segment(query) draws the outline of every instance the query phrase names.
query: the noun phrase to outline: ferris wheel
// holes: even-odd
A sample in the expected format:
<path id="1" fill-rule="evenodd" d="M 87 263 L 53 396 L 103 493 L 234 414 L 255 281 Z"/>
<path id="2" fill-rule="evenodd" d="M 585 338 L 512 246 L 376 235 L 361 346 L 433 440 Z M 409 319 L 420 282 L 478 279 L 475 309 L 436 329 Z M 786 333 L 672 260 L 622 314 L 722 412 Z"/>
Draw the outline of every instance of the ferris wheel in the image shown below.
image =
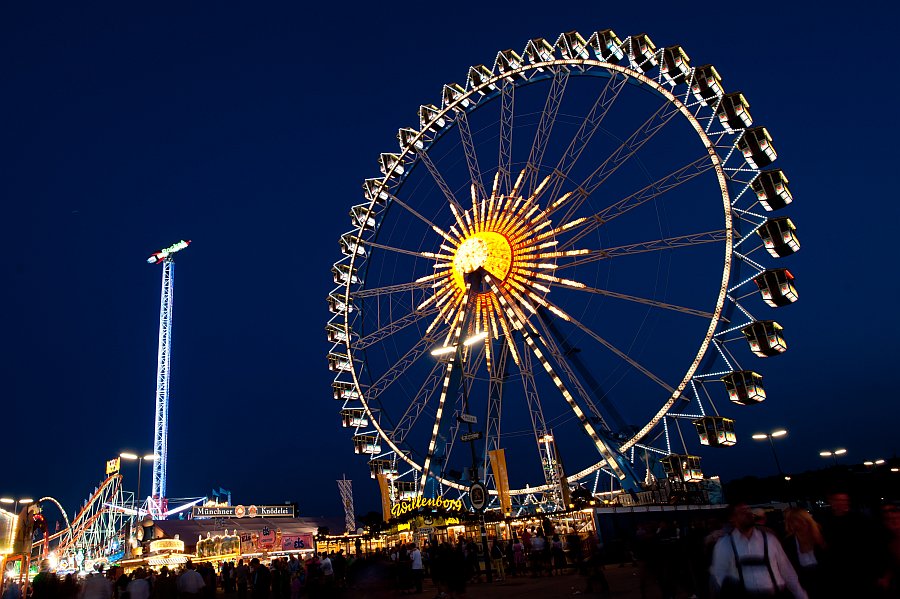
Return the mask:
<path id="1" fill-rule="evenodd" d="M 394 501 L 421 495 L 464 494 L 474 482 L 486 482 L 496 507 L 499 487 L 507 485 L 517 510 L 560 508 L 573 484 L 595 492 L 612 487 L 630 490 L 661 476 L 687 483 L 703 479 L 695 446 L 727 447 L 736 443 L 734 414 L 767 398 L 754 360 L 786 351 L 782 327 L 768 312 L 798 300 L 792 272 L 776 263 L 800 249 L 792 220 L 771 214 L 793 201 L 783 171 L 767 167 L 777 158 L 771 135 L 751 118 L 748 101 L 740 91 L 727 92 L 713 65 L 693 66 L 681 46 L 656 47 L 646 33 L 622 39 L 606 29 L 589 35 L 566 32 L 555 41 L 531 39 L 523 52 L 499 51 L 492 66 L 471 66 L 463 84 L 445 84 L 440 103 L 420 106 L 417 127 L 398 130 L 399 150 L 379 156 L 381 176 L 364 180 L 362 201 L 349 209 L 352 229 L 339 238 L 342 257 L 331 270 L 337 287 L 329 294 L 328 361 L 344 427 L 351 428 L 354 450 L 367 458 L 373 476 L 385 475 Z M 492 454 L 502 448 L 508 461 L 502 481 Z"/>

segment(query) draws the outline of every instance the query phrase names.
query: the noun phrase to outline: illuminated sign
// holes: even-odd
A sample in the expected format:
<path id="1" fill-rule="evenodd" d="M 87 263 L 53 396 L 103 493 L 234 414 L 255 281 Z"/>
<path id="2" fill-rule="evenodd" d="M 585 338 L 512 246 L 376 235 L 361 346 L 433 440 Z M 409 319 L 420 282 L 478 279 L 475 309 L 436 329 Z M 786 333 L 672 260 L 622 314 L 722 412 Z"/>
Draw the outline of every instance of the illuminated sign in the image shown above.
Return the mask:
<path id="1" fill-rule="evenodd" d="M 461 499 L 449 499 L 442 496 L 434 498 L 426 498 L 419 496 L 394 504 L 391 508 L 391 515 L 397 517 L 420 508 L 429 508 L 441 510 L 463 510 L 463 504 Z"/>
<path id="2" fill-rule="evenodd" d="M 172 552 L 184 552 L 184 542 L 178 539 L 158 539 L 151 542 L 149 549 L 151 553 Z"/>
<path id="3" fill-rule="evenodd" d="M 106 462 L 106 474 L 109 475 L 117 473 L 120 471 L 120 459 L 121 458 L 117 457 Z"/>
<path id="4" fill-rule="evenodd" d="M 193 518 L 243 518 L 244 516 L 255 517 L 287 517 L 291 518 L 295 517 L 294 505 L 263 505 L 259 506 L 253 505 L 245 508 L 242 504 L 236 506 L 193 506 L 191 514 Z"/>

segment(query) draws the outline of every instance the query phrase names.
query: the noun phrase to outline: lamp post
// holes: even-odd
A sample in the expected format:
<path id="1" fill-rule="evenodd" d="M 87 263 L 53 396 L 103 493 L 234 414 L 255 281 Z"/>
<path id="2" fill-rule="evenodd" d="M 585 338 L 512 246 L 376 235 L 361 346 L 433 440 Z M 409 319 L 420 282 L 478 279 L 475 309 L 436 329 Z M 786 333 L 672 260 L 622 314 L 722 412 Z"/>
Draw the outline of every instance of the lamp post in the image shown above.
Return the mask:
<path id="1" fill-rule="evenodd" d="M 773 439 L 783 437 L 787 435 L 787 431 L 784 429 L 780 429 L 767 433 L 762 433 L 752 434 L 752 439 L 760 441 L 768 440 L 771 447 L 774 459 L 780 476 L 784 478 L 785 476 L 781 466 Z"/>
<path id="2" fill-rule="evenodd" d="M 140 517 L 140 512 L 143 502 L 141 496 L 141 468 L 143 460 L 152 461 L 156 459 L 155 453 L 142 456 L 139 456 L 135 454 L 126 452 L 120 453 L 120 457 L 129 460 L 138 460 L 138 472 L 137 495 L 138 500 L 137 513 L 139 519 Z"/>
<path id="3" fill-rule="evenodd" d="M 819 455 L 824 458 L 832 458 L 833 463 L 836 467 L 837 463 L 837 456 L 845 455 L 848 451 L 844 448 L 836 448 L 838 449 L 820 451 Z"/>
<path id="4" fill-rule="evenodd" d="M 18 506 L 33 503 L 33 499 L 29 498 L 14 499 L 7 497 L 0 498 L 0 503 L 7 504 L 14 504 L 14 508 L 13 512 L 18 514 Z"/>
<path id="5" fill-rule="evenodd" d="M 461 343 L 454 346 L 445 346 L 436 348 L 430 353 L 434 356 L 441 356 L 455 353 L 460 365 L 463 405 L 463 413 L 468 414 L 468 391 L 464 373 L 465 360 L 462 348 L 471 346 L 488 338 L 487 332 L 480 332 L 466 339 Z M 491 557 L 487 539 L 486 523 L 483 509 L 480 515 L 480 531 L 482 542 L 482 549 L 484 557 L 486 580 L 490 584 L 493 580 Z M 477 456 L 474 445 L 474 439 L 470 443 L 472 459 L 471 479 L 475 482 L 478 478 L 478 467 Z M 472 433 L 472 422 L 467 420 L 468 433 Z M 422 474 L 427 477 L 427 472 Z"/>

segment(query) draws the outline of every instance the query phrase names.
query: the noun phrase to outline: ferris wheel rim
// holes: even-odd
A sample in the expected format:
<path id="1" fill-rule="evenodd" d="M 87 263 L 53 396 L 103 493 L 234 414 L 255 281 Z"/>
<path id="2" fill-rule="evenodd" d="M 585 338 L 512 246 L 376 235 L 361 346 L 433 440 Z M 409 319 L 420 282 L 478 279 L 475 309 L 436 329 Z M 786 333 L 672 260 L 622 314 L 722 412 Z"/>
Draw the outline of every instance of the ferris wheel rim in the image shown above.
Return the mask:
<path id="1" fill-rule="evenodd" d="M 733 227 L 730 196 L 722 160 L 702 126 L 681 100 L 664 86 L 631 67 L 588 58 L 565 58 L 542 62 L 525 64 L 515 69 L 494 74 L 479 86 L 466 90 L 464 94 L 441 109 L 435 118 L 459 111 L 472 113 L 488 102 L 481 100 L 468 110 L 460 108 L 461 103 L 490 85 L 501 83 L 513 75 L 542 69 L 580 67 L 586 71 L 572 70 L 573 75 L 589 74 L 586 69 L 607 69 L 614 77 L 616 73 L 636 81 L 665 98 L 668 103 L 674 105 L 690 124 L 707 150 L 707 158 L 712 162 L 719 185 L 725 215 L 725 251 L 722 280 L 712 318 L 695 357 L 679 384 L 650 421 L 617 448 L 621 451 L 627 451 L 647 435 L 672 407 L 693 377 L 715 335 L 725 303 L 730 276 L 733 247 Z M 350 371 L 352 382 L 372 426 L 394 455 L 419 473 L 424 468 L 393 440 L 374 416 L 364 389 L 359 380 L 357 368 L 353 367 Z M 413 143 L 424 140 L 434 143 L 438 137 L 428 139 L 424 128 L 403 148 L 394 166 L 379 179 L 379 189 L 386 190 L 387 184 L 405 157 L 415 155 Z M 344 322 L 346 337 L 344 344 L 349 360 L 355 360 L 351 339 L 349 306 L 352 299 L 351 283 L 349 279 L 342 290 L 345 303 Z M 592 465 L 567 477 L 570 480 L 579 480 L 595 472 L 608 463 L 604 458 Z M 466 491 L 466 486 L 434 474 L 435 480 L 448 487 Z M 548 485 L 509 490 L 511 495 L 538 492 Z M 533 79 L 512 81 L 515 88 L 535 83 Z M 352 255 L 348 264 L 352 270 L 358 256 Z M 455 123 L 441 131 L 442 135 L 459 124 Z M 364 229 L 362 224 L 355 232 L 360 236 Z M 369 209 L 374 208 L 375 199 L 369 201 Z M 412 162 L 417 165 L 420 159 L 417 155 Z M 496 99 L 495 95 L 487 100 Z"/>

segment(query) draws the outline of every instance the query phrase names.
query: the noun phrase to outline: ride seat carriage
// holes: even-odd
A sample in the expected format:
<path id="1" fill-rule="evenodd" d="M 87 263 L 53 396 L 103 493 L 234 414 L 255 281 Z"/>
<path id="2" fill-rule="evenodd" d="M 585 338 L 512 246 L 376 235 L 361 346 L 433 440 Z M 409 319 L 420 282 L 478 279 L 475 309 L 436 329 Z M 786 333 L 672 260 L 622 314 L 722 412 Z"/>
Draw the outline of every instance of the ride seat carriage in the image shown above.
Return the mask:
<path id="1" fill-rule="evenodd" d="M 352 364 L 350 358 L 345 354 L 334 352 L 329 352 L 327 358 L 330 371 L 343 371 L 345 372 L 353 370 Z"/>
<path id="2" fill-rule="evenodd" d="M 723 95 L 724 91 L 721 84 L 721 77 L 713 65 L 707 64 L 696 68 L 691 85 L 691 89 L 694 96 L 699 102 L 703 102 L 711 107 L 715 105 L 719 98 Z"/>
<path id="3" fill-rule="evenodd" d="M 347 332 L 344 326 L 333 322 L 326 323 L 327 338 L 330 343 L 344 343 L 348 340 Z"/>
<path id="4" fill-rule="evenodd" d="M 624 53 L 622 49 L 622 41 L 613 30 L 609 29 L 594 33 L 587 42 L 593 49 L 598 58 L 603 61 L 615 63 L 624 58 Z"/>
<path id="5" fill-rule="evenodd" d="M 734 420 L 719 416 L 706 416 L 693 421 L 699 435 L 701 444 L 706 446 L 721 447 L 733 446 L 736 442 L 736 437 L 734 429 Z"/>
<path id="6" fill-rule="evenodd" d="M 381 448 L 378 437 L 374 434 L 364 434 L 358 434 L 353 436 L 354 451 L 358 454 L 376 454 L 381 453 Z"/>
<path id="7" fill-rule="evenodd" d="M 796 252 L 800 249 L 800 244 L 796 234 L 796 228 L 790 218 L 786 217 L 779 217 L 769 219 L 761 226 L 757 229 L 757 233 L 762 240 L 765 248 L 774 257 L 782 257 L 790 255 Z"/>
<path id="8" fill-rule="evenodd" d="M 750 127 L 753 121 L 749 111 L 749 104 L 741 92 L 734 92 L 723 96 L 716 111 L 716 114 L 721 124 L 727 131 L 732 132 L 737 129 L 744 129 Z"/>
<path id="9" fill-rule="evenodd" d="M 787 305 L 797 301 L 798 295 L 794 283 L 794 277 L 788 269 L 784 268 L 769 269 L 760 274 L 753 279 L 760 290 L 763 301 L 771 307 L 778 307 Z"/>
<path id="10" fill-rule="evenodd" d="M 703 476 L 700 467 L 701 457 L 687 454 L 671 454 L 661 458 L 660 462 L 666 475 L 671 480 L 682 482 L 699 482 L 703 480 Z"/>
<path id="11" fill-rule="evenodd" d="M 397 495 L 397 499 L 401 501 L 407 499 L 413 499 L 417 494 L 416 483 L 413 481 L 394 481 L 394 485 Z"/>
<path id="12" fill-rule="evenodd" d="M 397 474 L 397 470 L 392 459 L 375 458 L 368 461 L 371 478 L 375 478 L 377 474 L 384 474 L 389 476 Z"/>
<path id="13" fill-rule="evenodd" d="M 365 410 L 361 408 L 346 408 L 341 410 L 342 426 L 345 427 L 359 427 L 368 426 L 368 420 L 365 416 Z"/>
<path id="14" fill-rule="evenodd" d="M 756 127 L 747 130 L 741 138 L 737 145 L 738 149 L 742 152 L 747 163 L 750 167 L 755 169 L 767 166 L 773 162 L 777 157 L 777 153 L 772 144 L 772 138 L 765 127 Z"/>
<path id="15" fill-rule="evenodd" d="M 345 381 L 333 381 L 332 385 L 333 389 L 333 396 L 335 400 L 341 401 L 358 400 L 360 397 L 353 383 Z"/>
<path id="16" fill-rule="evenodd" d="M 767 211 L 779 210 L 792 202 L 792 196 L 788 188 L 788 179 L 784 174 L 781 169 L 771 169 L 773 170 L 761 172 L 759 176 L 751 183 L 751 187 L 756 195 L 759 202 Z"/>
<path id="17" fill-rule="evenodd" d="M 782 335 L 783 327 L 775 321 L 767 320 L 760 320 L 752 323 L 741 330 L 749 344 L 751 351 L 756 355 L 760 357 L 769 357 L 778 355 L 786 351 L 787 345 Z"/>
<path id="18" fill-rule="evenodd" d="M 763 376 L 753 371 L 747 370 L 739 370 L 728 373 L 721 378 L 726 387 L 730 400 L 735 403 L 742 405 L 752 405 L 764 401 L 766 397 L 766 393 L 762 383 Z"/>
<path id="19" fill-rule="evenodd" d="M 663 52 L 663 63 L 661 67 L 661 71 L 667 82 L 673 85 L 684 83 L 690 74 L 690 60 L 687 54 L 681 46 L 676 45 L 665 48 Z"/>
<path id="20" fill-rule="evenodd" d="M 633 66 L 646 73 L 658 64 L 656 56 L 656 47 L 647 34 L 642 33 L 630 37 L 630 52 L 629 57 Z"/>

